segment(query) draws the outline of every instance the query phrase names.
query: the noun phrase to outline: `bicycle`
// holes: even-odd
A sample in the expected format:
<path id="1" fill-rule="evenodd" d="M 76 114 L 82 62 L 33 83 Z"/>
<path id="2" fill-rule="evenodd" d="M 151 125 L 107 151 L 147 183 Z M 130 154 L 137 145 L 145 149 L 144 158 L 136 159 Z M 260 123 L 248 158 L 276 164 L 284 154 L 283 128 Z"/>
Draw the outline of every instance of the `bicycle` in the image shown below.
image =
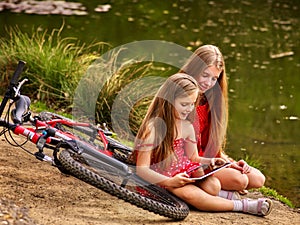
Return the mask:
<path id="1" fill-rule="evenodd" d="M 78 122 L 54 113 L 48 112 L 43 112 L 34 117 L 29 108 L 31 101 L 29 97 L 22 95 L 20 91 L 27 79 L 18 82 L 19 77 L 26 63 L 23 61 L 19 61 L 0 106 L 0 126 L 4 129 L 0 132 L 11 145 L 21 148 L 38 159 L 42 161 L 50 162 L 52 166 L 57 167 L 61 172 L 69 174 L 91 185 L 123 200 L 141 208 L 160 215 L 177 220 L 183 220 L 189 213 L 189 208 L 186 203 L 176 197 L 160 186 L 147 182 L 135 174 L 135 166 L 128 159 L 133 150 L 112 137 L 112 132 L 87 122 Z M 33 152 L 23 147 L 28 141 L 36 145 L 38 151 Z M 27 139 L 21 144 L 14 138 L 14 134 L 23 136 Z M 6 107 L 9 100 L 10 100 L 6 114 L 2 120 L 2 115 Z M 16 106 L 12 110 L 12 105 Z M 50 150 L 50 154 L 45 152 Z"/>

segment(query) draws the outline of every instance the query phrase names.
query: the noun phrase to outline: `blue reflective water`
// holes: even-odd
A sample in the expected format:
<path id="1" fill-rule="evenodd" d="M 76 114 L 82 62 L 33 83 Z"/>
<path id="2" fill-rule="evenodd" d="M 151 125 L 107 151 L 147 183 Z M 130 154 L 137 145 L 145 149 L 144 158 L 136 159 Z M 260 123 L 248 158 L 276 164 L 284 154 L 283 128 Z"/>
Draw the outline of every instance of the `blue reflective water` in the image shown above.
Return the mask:
<path id="1" fill-rule="evenodd" d="M 229 78 L 230 117 L 228 135 L 228 153 L 238 159 L 246 156 L 259 160 L 267 177 L 267 185 L 275 188 L 280 193 L 292 199 L 296 205 L 300 207 L 300 184 L 299 180 L 300 168 L 299 164 L 300 158 L 299 124 L 300 110 L 299 98 L 300 94 L 299 89 L 300 85 L 299 28 L 300 2 L 296 0 L 244 1 L 230 1 L 226 0 L 210 1 L 183 0 L 179 1 L 136 0 L 102 1 L 93 0 L 89 1 L 81 1 L 87 8 L 88 16 L 74 16 L 46 15 L 42 16 L 10 13 L 6 11 L 0 13 L 0 28 L 1 36 L 7 37 L 4 27 L 17 25 L 25 32 L 30 32 L 39 26 L 50 31 L 54 28 L 59 28 L 64 24 L 62 35 L 76 37 L 87 43 L 102 41 L 107 42 L 114 47 L 138 40 L 166 40 L 180 45 L 192 50 L 203 44 L 214 44 L 220 47 L 226 58 L 227 71 Z M 93 10 L 101 3 L 111 5 L 109 12 L 97 13 Z"/>

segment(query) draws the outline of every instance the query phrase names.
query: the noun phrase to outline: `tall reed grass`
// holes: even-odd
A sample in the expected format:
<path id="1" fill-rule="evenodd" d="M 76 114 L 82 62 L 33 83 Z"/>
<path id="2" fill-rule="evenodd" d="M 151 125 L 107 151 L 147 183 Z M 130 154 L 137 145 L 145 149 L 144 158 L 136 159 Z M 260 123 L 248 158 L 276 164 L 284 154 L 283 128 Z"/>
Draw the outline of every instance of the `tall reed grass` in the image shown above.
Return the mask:
<path id="1" fill-rule="evenodd" d="M 162 76 L 162 73 L 167 74 L 165 70 L 151 62 L 143 62 L 143 60 L 132 60 L 124 61 L 121 67 L 116 68 L 116 62 L 120 51 L 116 52 L 112 51 L 108 61 L 101 60 L 101 55 L 109 49 L 109 45 L 101 42 L 88 45 L 80 43 L 76 38 L 62 38 L 63 25 L 60 29 L 55 29 L 49 32 L 41 29 L 33 30 L 31 34 L 23 32 L 17 27 L 7 29 L 9 38 L 0 38 L 0 64 L 2 95 L 6 88 L 18 61 L 23 60 L 28 63 L 23 73 L 22 78 L 28 77 L 29 81 L 22 90 L 22 93 L 31 97 L 35 101 L 41 102 L 49 108 L 58 112 L 67 113 L 71 113 L 73 108 L 75 93 L 79 82 L 84 82 L 84 91 L 76 96 L 76 100 L 79 104 L 77 108 L 83 116 L 87 118 L 91 117 L 96 119 L 96 123 L 106 123 L 112 128 L 111 113 L 115 99 L 123 89 L 135 80 L 151 75 L 156 76 Z M 132 133 L 136 132 L 144 116 L 151 99 L 152 98 L 143 98 L 134 103 L 130 98 L 122 99 L 122 103 L 131 107 L 129 117 L 119 117 L 119 124 L 129 123 Z M 117 128 L 119 132 L 126 136 L 127 131 L 118 126 Z M 129 91 L 141 91 L 148 92 L 147 88 L 142 89 L 138 87 Z M 97 101 L 93 102 L 87 101 L 96 94 Z M 95 107 L 95 111 L 89 113 L 89 109 Z M 154 88 L 149 85 L 149 89 Z"/>
<path id="2" fill-rule="evenodd" d="M 8 28 L 9 39 L 5 38 L 0 38 L 0 65 L 2 76 L 2 86 L 6 85 L 19 59 L 28 62 L 22 77 L 29 78 L 29 83 L 24 86 L 24 92 L 37 100 L 45 102 L 49 106 L 53 108 L 67 110 L 72 106 L 72 98 L 74 90 L 80 78 L 87 68 L 100 54 L 105 45 L 104 43 L 98 43 L 87 46 L 81 43 L 75 38 L 62 38 L 61 34 L 63 26 L 59 29 L 55 29 L 49 34 L 47 30 L 38 29 L 30 34 L 22 32 L 18 27 Z M 97 49 L 97 52 L 92 52 L 91 49 Z"/>
<path id="3" fill-rule="evenodd" d="M 96 122 L 104 121 L 118 133 L 119 137 L 124 139 L 128 139 L 131 133 L 136 134 L 141 122 L 145 115 L 151 100 L 161 83 L 156 82 L 155 76 L 158 77 L 164 76 L 162 67 L 157 65 L 151 61 L 143 61 L 143 59 L 130 59 L 120 63 L 118 58 L 123 49 L 115 50 L 110 51 L 109 56 L 96 60 L 87 70 L 86 74 L 81 79 L 80 90 L 76 92 L 75 101 L 76 103 L 73 109 L 73 114 L 80 118 L 87 117 L 92 119 L 95 118 Z M 140 80 L 146 80 L 151 82 L 145 83 Z M 96 106 L 92 99 L 97 99 Z M 130 129 L 126 129 L 127 123 Z M 95 113 L 92 107 L 96 108 Z M 117 120 L 117 124 L 112 122 Z"/>

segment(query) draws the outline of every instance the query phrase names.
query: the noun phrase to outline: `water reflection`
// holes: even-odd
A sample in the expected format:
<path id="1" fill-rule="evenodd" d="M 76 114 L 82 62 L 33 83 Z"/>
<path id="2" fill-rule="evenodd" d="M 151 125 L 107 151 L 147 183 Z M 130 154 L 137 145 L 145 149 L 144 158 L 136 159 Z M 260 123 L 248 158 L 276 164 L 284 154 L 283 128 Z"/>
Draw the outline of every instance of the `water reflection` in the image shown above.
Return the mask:
<path id="1" fill-rule="evenodd" d="M 32 26 L 50 29 L 58 28 L 65 22 L 64 36 L 74 36 L 85 42 L 104 41 L 115 47 L 137 40 L 149 40 L 156 39 L 170 41 L 192 50 L 203 44 L 214 44 L 220 47 L 226 57 L 227 69 L 229 77 L 230 116 L 228 136 L 228 153 L 237 158 L 243 158 L 247 155 L 260 160 L 264 168 L 264 172 L 267 176 L 267 185 L 276 188 L 278 192 L 294 200 L 296 204 L 300 207 L 299 159 L 300 161 L 299 122 L 300 109 L 299 100 L 300 74 L 299 51 L 299 0 L 247 1 L 193 1 L 189 0 L 171 1 L 124 0 L 110 2 L 111 8 L 107 13 L 97 13 L 93 10 L 98 6 L 99 0 L 81 1 L 87 9 L 88 15 L 79 17 L 71 16 L 39 16 L 19 14 L 14 14 L 7 12 L 0 13 L 0 28 L 1 36 L 5 36 L 5 26 L 13 26 L 17 23 L 21 29 L 27 32 L 31 32 Z"/>

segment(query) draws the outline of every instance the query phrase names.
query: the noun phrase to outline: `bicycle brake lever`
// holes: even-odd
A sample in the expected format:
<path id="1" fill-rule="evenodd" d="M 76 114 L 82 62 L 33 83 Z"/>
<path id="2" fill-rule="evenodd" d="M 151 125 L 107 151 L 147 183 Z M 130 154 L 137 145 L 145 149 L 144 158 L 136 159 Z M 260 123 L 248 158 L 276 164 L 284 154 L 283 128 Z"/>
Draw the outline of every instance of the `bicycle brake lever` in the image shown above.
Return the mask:
<path id="1" fill-rule="evenodd" d="M 28 79 L 24 78 L 26 79 L 24 79 L 20 82 L 19 83 L 17 87 L 18 88 L 14 88 L 15 94 L 14 98 L 16 98 L 19 94 L 21 88 L 24 83 L 28 81 Z"/>

